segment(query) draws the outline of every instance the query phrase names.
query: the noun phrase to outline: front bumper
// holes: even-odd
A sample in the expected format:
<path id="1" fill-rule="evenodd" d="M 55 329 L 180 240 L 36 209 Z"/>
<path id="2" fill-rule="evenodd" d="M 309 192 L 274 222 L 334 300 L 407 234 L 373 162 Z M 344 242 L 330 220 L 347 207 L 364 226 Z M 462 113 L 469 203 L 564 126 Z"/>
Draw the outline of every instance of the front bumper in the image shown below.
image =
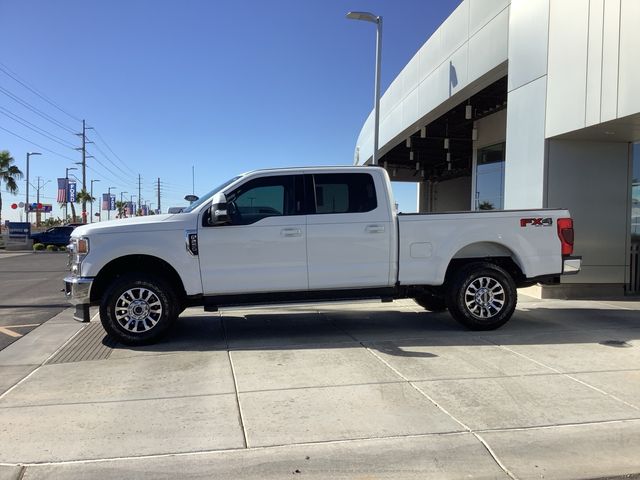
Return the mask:
<path id="1" fill-rule="evenodd" d="M 89 307 L 90 301 L 90 292 L 93 281 L 93 278 L 70 276 L 64 278 L 65 286 L 65 296 L 70 303 L 75 306 L 74 319 L 78 321 L 85 322 L 90 321 Z"/>
<path id="2" fill-rule="evenodd" d="M 563 260 L 563 268 L 562 275 L 574 275 L 579 273 L 581 268 L 581 257 L 564 257 Z"/>

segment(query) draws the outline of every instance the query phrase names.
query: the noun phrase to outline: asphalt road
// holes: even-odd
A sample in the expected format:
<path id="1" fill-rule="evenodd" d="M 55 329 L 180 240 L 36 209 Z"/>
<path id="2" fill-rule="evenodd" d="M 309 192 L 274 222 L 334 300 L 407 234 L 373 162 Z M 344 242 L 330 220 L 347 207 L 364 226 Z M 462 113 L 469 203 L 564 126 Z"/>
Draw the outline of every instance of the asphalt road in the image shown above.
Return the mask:
<path id="1" fill-rule="evenodd" d="M 64 287 L 62 280 L 67 270 L 67 255 L 63 253 L 0 253 L 0 351 L 4 348 L 39 325 L 55 316 L 69 306 L 60 290 Z"/>

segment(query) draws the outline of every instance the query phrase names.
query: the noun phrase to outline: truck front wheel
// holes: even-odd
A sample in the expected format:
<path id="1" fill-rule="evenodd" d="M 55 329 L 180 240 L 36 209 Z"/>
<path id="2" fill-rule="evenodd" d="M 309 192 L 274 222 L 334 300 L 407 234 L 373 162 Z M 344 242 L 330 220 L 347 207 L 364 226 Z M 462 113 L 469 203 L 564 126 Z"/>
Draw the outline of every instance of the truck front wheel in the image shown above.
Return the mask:
<path id="1" fill-rule="evenodd" d="M 517 300 L 517 292 L 514 281 L 508 273 L 498 266 L 487 262 L 479 262 L 466 265 L 456 272 L 449 283 L 447 297 L 447 305 L 452 317 L 471 330 L 493 330 L 505 324 L 511 317 L 515 309 Z"/>
<path id="2" fill-rule="evenodd" d="M 100 316 L 103 327 L 110 336 L 119 342 L 128 345 L 142 345 L 154 343 L 168 331 L 178 314 L 176 307 L 177 303 L 173 290 L 164 281 L 141 274 L 132 274 L 121 275 L 106 291 L 100 305 Z"/>

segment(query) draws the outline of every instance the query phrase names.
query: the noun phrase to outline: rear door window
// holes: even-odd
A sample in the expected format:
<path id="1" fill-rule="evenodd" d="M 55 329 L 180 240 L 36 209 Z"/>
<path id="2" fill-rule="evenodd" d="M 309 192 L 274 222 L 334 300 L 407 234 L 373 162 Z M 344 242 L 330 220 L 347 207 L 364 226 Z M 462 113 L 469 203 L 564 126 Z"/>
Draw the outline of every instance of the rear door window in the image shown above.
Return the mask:
<path id="1" fill-rule="evenodd" d="M 341 174 L 313 174 L 315 201 L 315 214 L 360 213 L 372 211 L 377 207 L 376 193 L 372 175 L 365 173 L 345 173 Z"/>

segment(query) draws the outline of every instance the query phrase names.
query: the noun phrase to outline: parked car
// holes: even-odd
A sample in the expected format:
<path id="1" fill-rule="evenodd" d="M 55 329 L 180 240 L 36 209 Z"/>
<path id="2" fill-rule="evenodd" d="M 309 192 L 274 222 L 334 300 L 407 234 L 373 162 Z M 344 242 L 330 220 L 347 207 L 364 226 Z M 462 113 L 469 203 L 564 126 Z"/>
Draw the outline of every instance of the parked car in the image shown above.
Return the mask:
<path id="1" fill-rule="evenodd" d="M 160 215 L 87 225 L 77 228 L 72 235 L 71 275 L 65 278 L 66 294 L 76 308 L 75 319 L 89 321 L 89 305 L 99 305 L 102 324 L 110 336 L 125 344 L 146 344 L 159 339 L 187 306 L 202 305 L 207 312 L 222 306 L 347 299 L 377 298 L 386 301 L 410 297 L 429 311 L 445 310 L 471 330 L 497 329 L 511 318 L 516 306 L 517 288 L 541 282 L 559 282 L 559 275 L 579 273 L 582 259 L 572 256 L 574 239 L 573 222 L 568 211 L 560 209 L 516 210 L 403 215 L 396 213 L 389 177 L 384 169 L 373 167 L 324 167 L 262 170 L 241 174 L 195 202 L 178 215 Z"/>
<path id="2" fill-rule="evenodd" d="M 70 225 L 60 226 L 50 228 L 43 232 L 31 234 L 31 238 L 34 243 L 41 243 L 45 245 L 66 246 L 70 243 L 70 238 L 72 231 L 77 227 Z"/>

